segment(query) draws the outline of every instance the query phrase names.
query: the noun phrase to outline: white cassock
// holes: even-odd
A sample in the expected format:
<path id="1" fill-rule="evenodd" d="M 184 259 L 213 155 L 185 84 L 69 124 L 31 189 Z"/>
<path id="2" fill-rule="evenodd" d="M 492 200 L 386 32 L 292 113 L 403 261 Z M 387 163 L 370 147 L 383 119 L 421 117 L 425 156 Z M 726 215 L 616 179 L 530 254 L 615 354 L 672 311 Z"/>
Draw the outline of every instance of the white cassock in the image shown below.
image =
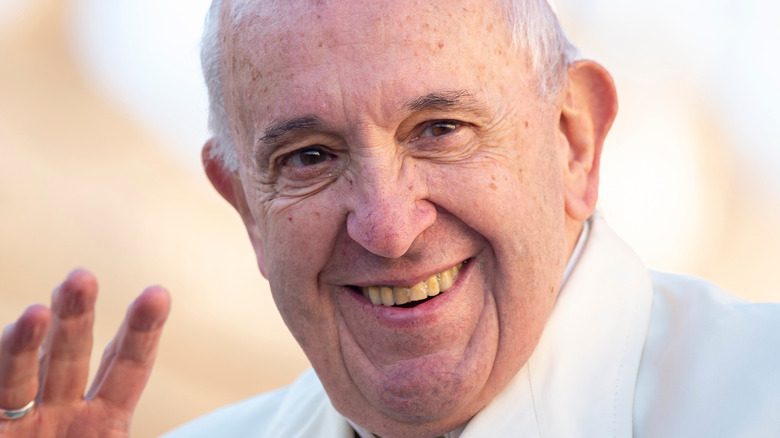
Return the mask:
<path id="1" fill-rule="evenodd" d="M 745 302 L 698 278 L 650 272 L 627 245 L 615 235 L 600 216 L 594 215 L 584 247 L 561 292 L 539 343 L 528 362 L 496 398 L 459 431 L 448 435 L 463 438 L 508 437 L 572 438 L 581 437 L 626 437 L 675 438 L 721 437 L 780 438 L 780 304 L 758 304 Z M 290 386 L 221 409 L 174 430 L 164 438 L 224 437 L 237 438 L 305 438 L 320 437 L 353 438 L 355 433 L 348 423 L 332 406 L 316 375 L 310 369 Z"/>

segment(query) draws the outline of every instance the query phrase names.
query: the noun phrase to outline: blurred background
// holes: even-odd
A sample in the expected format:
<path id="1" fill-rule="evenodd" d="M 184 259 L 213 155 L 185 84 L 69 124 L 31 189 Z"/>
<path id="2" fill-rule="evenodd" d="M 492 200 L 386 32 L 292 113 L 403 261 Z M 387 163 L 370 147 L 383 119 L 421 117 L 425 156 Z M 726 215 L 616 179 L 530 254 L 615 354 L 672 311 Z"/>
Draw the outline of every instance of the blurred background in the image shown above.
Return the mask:
<path id="1" fill-rule="evenodd" d="M 219 406 L 289 383 L 308 365 L 278 316 L 237 214 L 212 190 L 199 168 L 199 148 L 206 139 L 206 98 L 199 71 L 198 40 L 208 0 L 0 0 L 0 323 L 9 323 L 31 302 L 48 302 L 52 288 L 75 266 L 87 267 L 98 276 L 101 287 L 96 326 L 96 346 L 103 347 L 119 324 L 127 304 L 148 284 L 161 283 L 172 291 L 174 306 L 155 371 L 135 417 L 133 437 L 151 437 Z M 780 289 L 771 280 L 780 265 L 780 153 L 776 132 L 780 126 L 780 84 L 774 77 L 779 68 L 780 29 L 772 22 L 780 13 L 780 4 L 768 1 L 661 0 L 637 3 L 614 0 L 558 0 L 559 15 L 584 56 L 602 62 L 615 76 L 622 107 L 604 153 L 600 210 L 651 267 L 703 276 L 750 300 L 780 302 Z"/>

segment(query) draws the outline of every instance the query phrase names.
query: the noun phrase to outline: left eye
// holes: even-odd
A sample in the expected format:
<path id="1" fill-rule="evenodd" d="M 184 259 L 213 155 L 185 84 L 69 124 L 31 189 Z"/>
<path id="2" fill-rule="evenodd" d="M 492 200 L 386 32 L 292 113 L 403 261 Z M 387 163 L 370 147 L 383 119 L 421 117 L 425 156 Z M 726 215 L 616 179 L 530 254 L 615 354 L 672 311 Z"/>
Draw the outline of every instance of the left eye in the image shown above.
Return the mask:
<path id="1" fill-rule="evenodd" d="M 318 148 L 306 148 L 290 153 L 284 158 L 283 163 L 285 166 L 294 167 L 308 167 L 320 164 L 332 159 L 333 155 L 326 152 Z"/>
<path id="2" fill-rule="evenodd" d="M 460 126 L 459 122 L 448 120 L 439 121 L 433 122 L 426 126 L 420 134 L 419 137 L 437 137 L 448 134 L 456 130 Z"/>

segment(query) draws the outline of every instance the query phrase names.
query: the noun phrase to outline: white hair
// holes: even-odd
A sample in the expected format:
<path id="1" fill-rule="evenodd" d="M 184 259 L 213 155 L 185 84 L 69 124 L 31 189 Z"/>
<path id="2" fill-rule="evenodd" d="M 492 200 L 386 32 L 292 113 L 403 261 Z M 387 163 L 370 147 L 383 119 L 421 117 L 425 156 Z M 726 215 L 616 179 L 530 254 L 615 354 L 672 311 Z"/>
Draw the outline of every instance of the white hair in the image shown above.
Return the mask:
<path id="1" fill-rule="evenodd" d="M 543 99 L 552 99 L 565 84 L 567 68 L 577 59 L 578 52 L 575 46 L 570 42 L 553 10 L 547 0 L 497 0 L 503 7 L 515 50 L 527 53 L 537 79 L 536 88 Z M 222 0 L 213 0 L 206 17 L 201 45 L 201 63 L 209 97 L 209 128 L 216 143 L 211 151 L 212 157 L 221 160 L 229 171 L 238 170 L 238 159 L 224 102 L 223 85 L 224 40 L 225 36 L 221 30 L 222 16 Z"/>

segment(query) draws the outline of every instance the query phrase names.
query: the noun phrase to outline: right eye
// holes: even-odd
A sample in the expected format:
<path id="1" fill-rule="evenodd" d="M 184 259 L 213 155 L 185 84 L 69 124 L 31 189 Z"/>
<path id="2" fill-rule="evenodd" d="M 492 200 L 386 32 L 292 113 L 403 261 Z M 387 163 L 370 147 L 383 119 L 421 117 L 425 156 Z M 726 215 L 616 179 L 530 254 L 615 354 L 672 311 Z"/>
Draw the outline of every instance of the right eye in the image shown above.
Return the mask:
<path id="1" fill-rule="evenodd" d="M 306 147 L 308 148 L 299 149 L 284 156 L 282 163 L 285 167 L 302 168 L 310 167 L 325 163 L 335 158 L 335 156 L 317 147 Z"/>
<path id="2" fill-rule="evenodd" d="M 451 120 L 441 120 L 432 122 L 424 127 L 418 138 L 440 137 L 451 133 L 455 131 L 464 124 L 460 122 Z"/>

